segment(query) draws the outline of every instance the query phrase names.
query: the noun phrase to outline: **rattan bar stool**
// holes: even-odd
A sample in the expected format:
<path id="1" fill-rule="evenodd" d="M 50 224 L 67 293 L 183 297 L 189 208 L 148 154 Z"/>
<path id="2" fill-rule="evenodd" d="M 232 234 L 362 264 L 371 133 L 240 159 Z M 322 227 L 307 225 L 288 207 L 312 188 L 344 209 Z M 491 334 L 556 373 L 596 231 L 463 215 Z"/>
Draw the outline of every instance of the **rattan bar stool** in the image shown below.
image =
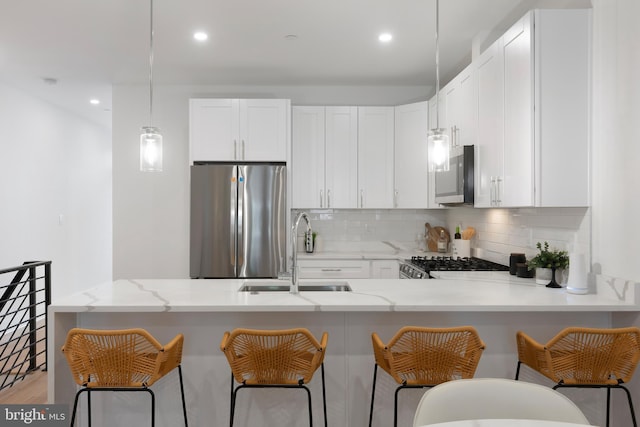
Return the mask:
<path id="1" fill-rule="evenodd" d="M 524 364 L 556 383 L 554 390 L 563 387 L 588 388 L 607 388 L 607 416 L 606 426 L 609 426 L 611 389 L 621 389 L 626 392 L 633 425 L 637 427 L 635 414 L 630 392 L 623 384 L 630 381 L 640 359 L 640 328 L 632 327 L 609 329 L 600 329 L 577 327 L 569 327 L 561 331 L 546 344 L 540 344 L 522 331 L 517 332 L 518 363 L 515 379 L 519 378 L 521 364 Z"/>
<path id="2" fill-rule="evenodd" d="M 88 426 L 91 426 L 91 393 L 99 391 L 111 391 L 122 392 L 139 391 L 148 392 L 151 397 L 151 425 L 155 427 L 155 396 L 150 386 L 176 368 L 178 369 L 185 426 L 188 426 L 181 365 L 182 351 L 184 337 L 180 333 L 167 344 L 163 346 L 144 329 L 106 330 L 97 330 L 74 328 L 69 331 L 62 350 L 70 367 L 75 382 L 82 387 L 75 396 L 70 427 L 74 426 L 79 397 L 83 392 L 87 392 L 88 414 Z"/>
<path id="3" fill-rule="evenodd" d="M 328 334 L 324 331 L 320 343 L 307 329 L 301 328 L 279 330 L 236 329 L 225 333 L 219 346 L 226 356 L 232 372 L 231 379 L 230 408 L 230 426 L 233 426 L 237 393 L 241 388 L 295 388 L 304 389 L 307 394 L 310 427 L 313 425 L 311 399 L 311 393 L 307 386 L 316 370 L 321 367 L 324 416 L 325 427 L 327 426 L 326 394 L 323 361 L 328 338 Z M 234 380 L 241 385 L 234 388 Z"/>
<path id="4" fill-rule="evenodd" d="M 468 326 L 444 328 L 432 328 L 408 326 L 400 329 L 391 339 L 388 344 L 384 344 L 376 333 L 372 333 L 372 338 L 375 360 L 369 422 L 369 427 L 372 425 L 377 370 L 378 366 L 384 370 L 400 385 L 396 388 L 394 402 L 394 426 L 397 426 L 398 394 L 400 390 L 408 388 L 428 388 L 455 379 L 473 378 L 474 374 L 485 346 L 474 327 Z"/>

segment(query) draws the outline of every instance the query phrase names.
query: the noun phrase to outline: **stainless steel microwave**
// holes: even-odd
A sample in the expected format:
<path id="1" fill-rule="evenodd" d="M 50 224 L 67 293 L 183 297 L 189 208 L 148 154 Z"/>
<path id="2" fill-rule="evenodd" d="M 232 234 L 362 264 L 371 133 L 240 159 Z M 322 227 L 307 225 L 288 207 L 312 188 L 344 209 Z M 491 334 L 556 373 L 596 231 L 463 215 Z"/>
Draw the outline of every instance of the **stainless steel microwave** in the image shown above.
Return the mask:
<path id="1" fill-rule="evenodd" d="M 474 201 L 474 145 L 452 146 L 450 154 L 450 166 L 448 171 L 435 171 L 435 202 L 446 205 L 473 205 Z"/>

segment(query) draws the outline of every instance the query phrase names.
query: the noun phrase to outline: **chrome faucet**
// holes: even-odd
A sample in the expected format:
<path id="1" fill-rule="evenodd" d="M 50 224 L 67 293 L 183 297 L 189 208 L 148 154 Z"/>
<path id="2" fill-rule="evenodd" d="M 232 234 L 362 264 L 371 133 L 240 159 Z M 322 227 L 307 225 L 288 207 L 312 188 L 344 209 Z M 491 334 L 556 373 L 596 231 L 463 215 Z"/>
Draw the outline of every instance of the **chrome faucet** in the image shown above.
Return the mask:
<path id="1" fill-rule="evenodd" d="M 300 212 L 296 217 L 292 225 L 291 231 L 292 255 L 292 269 L 290 291 L 291 294 L 296 294 L 299 292 L 298 283 L 297 250 L 297 232 L 300 221 L 304 218 L 306 222 L 305 245 L 307 244 L 306 239 L 312 239 L 312 233 L 311 222 L 306 212 Z"/>

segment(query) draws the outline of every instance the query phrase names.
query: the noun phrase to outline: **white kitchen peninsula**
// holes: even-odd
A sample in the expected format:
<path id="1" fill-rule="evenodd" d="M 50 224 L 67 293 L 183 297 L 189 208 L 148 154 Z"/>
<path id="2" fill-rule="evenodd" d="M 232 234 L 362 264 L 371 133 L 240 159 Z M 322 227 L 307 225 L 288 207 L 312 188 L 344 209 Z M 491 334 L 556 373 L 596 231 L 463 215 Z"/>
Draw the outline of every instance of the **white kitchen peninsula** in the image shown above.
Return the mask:
<path id="1" fill-rule="evenodd" d="M 244 280 L 119 280 L 55 301 L 49 308 L 49 402 L 72 404 L 76 389 L 60 349 L 69 329 L 76 326 L 91 328 L 145 328 L 164 343 L 180 332 L 185 335 L 183 368 L 190 426 L 227 425 L 229 410 L 230 370 L 219 346 L 224 331 L 238 327 L 255 328 L 308 327 L 316 337 L 327 330 L 329 339 L 325 361 L 329 426 L 363 426 L 367 424 L 374 362 L 371 344 L 371 332 L 376 331 L 386 342 L 402 325 L 448 326 L 469 324 L 476 327 L 487 346 L 475 376 L 514 378 L 516 361 L 515 331 L 522 329 L 541 341 L 547 340 L 563 327 L 573 325 L 612 327 L 612 312 L 639 312 L 635 285 L 599 283 L 597 294 L 576 295 L 534 284 L 533 280 L 516 278 L 505 273 L 475 272 L 436 280 L 348 279 L 353 292 L 305 292 L 295 295 L 284 292 L 237 292 Z M 236 416 L 236 426 L 307 426 L 305 394 L 297 390 L 270 391 L 266 389 L 239 392 Z M 104 393 L 94 396 L 94 419 L 104 418 L 103 425 L 134 425 L 147 423 L 149 399 L 146 393 Z M 172 374 L 153 386 L 157 399 L 157 426 L 179 426 L 181 414 L 177 374 Z M 376 426 L 391 425 L 395 383 L 384 373 L 379 373 L 374 420 Z M 604 395 L 590 390 L 571 390 L 566 393 L 574 398 L 593 424 L 603 424 Z M 422 393 L 419 389 L 400 392 L 399 426 L 410 425 L 415 408 Z M 315 377 L 310 385 L 314 408 L 314 424 L 323 426 L 320 377 Z M 527 370 L 521 373 L 521 379 L 546 384 L 539 376 Z M 623 398 L 614 393 L 614 401 Z"/>

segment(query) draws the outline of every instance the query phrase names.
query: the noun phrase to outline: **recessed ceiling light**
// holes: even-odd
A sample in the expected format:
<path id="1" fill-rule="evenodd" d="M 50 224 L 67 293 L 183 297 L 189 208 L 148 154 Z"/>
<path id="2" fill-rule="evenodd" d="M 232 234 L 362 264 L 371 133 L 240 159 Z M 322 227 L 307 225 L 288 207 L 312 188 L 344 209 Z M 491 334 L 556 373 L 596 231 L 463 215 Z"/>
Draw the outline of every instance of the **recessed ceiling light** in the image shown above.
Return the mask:
<path id="1" fill-rule="evenodd" d="M 381 33 L 378 38 L 380 42 L 387 43 L 391 41 L 393 37 L 390 33 Z"/>
<path id="2" fill-rule="evenodd" d="M 95 105 L 99 105 L 101 100 L 93 98 L 95 99 L 90 99 L 90 104 Z"/>
<path id="3" fill-rule="evenodd" d="M 208 34 L 204 32 L 200 31 L 196 32 L 195 32 L 193 36 L 195 40 L 200 41 L 206 41 L 208 38 Z"/>
<path id="4" fill-rule="evenodd" d="M 295 34 L 289 34 L 284 36 L 284 38 L 287 40 L 297 40 L 298 38 L 299 37 Z"/>

